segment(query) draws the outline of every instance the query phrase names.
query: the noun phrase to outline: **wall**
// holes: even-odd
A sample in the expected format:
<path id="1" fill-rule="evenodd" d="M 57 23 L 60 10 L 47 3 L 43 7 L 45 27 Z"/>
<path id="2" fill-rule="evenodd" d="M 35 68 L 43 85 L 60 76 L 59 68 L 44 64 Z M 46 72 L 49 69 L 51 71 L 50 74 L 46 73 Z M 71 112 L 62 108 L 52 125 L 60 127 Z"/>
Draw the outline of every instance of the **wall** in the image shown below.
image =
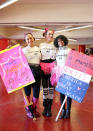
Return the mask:
<path id="1" fill-rule="evenodd" d="M 34 22 L 93 22 L 93 5 L 91 4 L 25 4 L 27 5 L 21 4 L 17 6 L 17 4 L 14 4 L 14 5 L 7 7 L 1 10 L 0 11 L 0 23 L 22 23 L 27 22 L 25 23 Z"/>

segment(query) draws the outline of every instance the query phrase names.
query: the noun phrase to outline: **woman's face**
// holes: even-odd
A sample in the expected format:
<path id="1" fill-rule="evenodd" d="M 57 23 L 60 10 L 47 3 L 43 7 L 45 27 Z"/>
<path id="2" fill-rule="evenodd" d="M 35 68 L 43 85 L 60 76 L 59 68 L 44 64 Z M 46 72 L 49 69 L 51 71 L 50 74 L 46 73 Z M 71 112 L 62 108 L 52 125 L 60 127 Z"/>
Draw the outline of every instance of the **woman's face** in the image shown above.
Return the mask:
<path id="1" fill-rule="evenodd" d="M 58 43 L 59 47 L 60 47 L 64 46 L 64 42 L 60 39 L 58 39 Z"/>
<path id="2" fill-rule="evenodd" d="M 32 35 L 31 34 L 27 34 L 25 37 L 25 40 L 28 46 L 32 46 L 33 44 L 34 39 Z"/>
<path id="3" fill-rule="evenodd" d="M 48 42 L 49 42 L 53 41 L 53 37 L 54 33 L 53 31 L 48 31 L 46 35 L 46 38 Z"/>

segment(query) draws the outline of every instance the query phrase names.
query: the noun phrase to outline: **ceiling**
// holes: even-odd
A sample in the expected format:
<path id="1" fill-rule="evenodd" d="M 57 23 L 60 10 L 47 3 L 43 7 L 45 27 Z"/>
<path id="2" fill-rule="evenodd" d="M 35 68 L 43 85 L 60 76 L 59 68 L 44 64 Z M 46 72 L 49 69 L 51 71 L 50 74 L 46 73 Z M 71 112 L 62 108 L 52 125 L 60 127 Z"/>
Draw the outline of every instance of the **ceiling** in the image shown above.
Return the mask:
<path id="1" fill-rule="evenodd" d="M 79 24 L 75 23 L 44 23 L 40 22 L 42 23 L 32 23 L 26 24 L 28 25 L 21 23 L 23 24 L 16 25 L 16 24 L 14 25 L 10 25 L 0 26 L 0 28 L 2 28 L 6 30 L 6 35 L 4 37 L 11 39 L 24 39 L 24 32 L 27 33 L 27 32 L 31 32 L 36 39 L 42 39 L 43 37 L 43 31 L 46 27 L 47 28 L 51 30 L 54 30 L 55 34 L 54 32 L 54 38 L 59 35 L 61 34 L 67 36 L 69 38 L 69 42 L 72 44 L 93 44 L 93 23 L 77 23 Z M 79 29 L 76 28 L 79 27 Z M 35 30 L 38 29 L 40 30 Z M 81 27 L 83 28 L 80 28 Z"/>
<path id="2" fill-rule="evenodd" d="M 21 4 L 26 3 L 67 3 L 65 4 L 72 3 L 77 3 L 75 4 L 82 3 L 93 3 L 93 0 L 18 0 L 18 4 L 21 3 Z M 4 3 L 5 2 L 10 1 L 8 0 L 0 0 L 0 4 Z"/>
<path id="3" fill-rule="evenodd" d="M 40 21 L 42 22 L 34 22 L 24 23 L 26 22 L 17 23 L 11 24 L 13 23 L 4 23 L 0 24 L 0 28 L 1 32 L 3 29 L 5 32 L 5 34 L 3 33 L 0 34 L 2 39 L 3 36 L 11 39 L 23 39 L 24 37 L 24 32 L 32 32 L 35 38 L 40 39 L 44 38 L 42 37 L 43 29 L 48 28 L 55 31 L 55 33 L 54 38 L 59 35 L 61 34 L 65 35 L 70 39 L 70 43 L 77 44 L 93 44 L 93 22 L 62 22 L 44 22 Z M 19 6 L 21 4 L 29 4 L 34 3 L 34 4 L 38 3 L 38 4 L 42 3 L 46 4 L 59 3 L 71 4 L 72 3 L 79 4 L 88 3 L 93 4 L 93 0 L 75 0 L 45 0 L 20 0 L 17 2 L 17 6 Z M 0 0 L 0 4 L 1 4 L 8 0 Z M 77 28 L 77 27 L 83 27 L 78 29 Z M 22 26 L 26 27 L 27 28 L 23 28 Z M 35 30 L 37 29 L 42 29 L 40 30 Z M 22 27 L 20 29 L 19 25 L 20 26 Z M 58 32 L 59 31 L 61 32 Z"/>

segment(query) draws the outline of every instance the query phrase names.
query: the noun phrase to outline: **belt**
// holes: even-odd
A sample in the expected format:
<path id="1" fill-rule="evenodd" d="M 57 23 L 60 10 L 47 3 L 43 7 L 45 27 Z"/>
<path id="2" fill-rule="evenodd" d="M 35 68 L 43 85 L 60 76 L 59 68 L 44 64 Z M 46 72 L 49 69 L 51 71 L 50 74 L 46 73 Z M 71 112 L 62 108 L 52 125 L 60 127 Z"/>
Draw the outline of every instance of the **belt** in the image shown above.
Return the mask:
<path id="1" fill-rule="evenodd" d="M 29 63 L 29 66 L 35 67 L 39 67 L 41 65 L 37 64 L 33 64 Z"/>

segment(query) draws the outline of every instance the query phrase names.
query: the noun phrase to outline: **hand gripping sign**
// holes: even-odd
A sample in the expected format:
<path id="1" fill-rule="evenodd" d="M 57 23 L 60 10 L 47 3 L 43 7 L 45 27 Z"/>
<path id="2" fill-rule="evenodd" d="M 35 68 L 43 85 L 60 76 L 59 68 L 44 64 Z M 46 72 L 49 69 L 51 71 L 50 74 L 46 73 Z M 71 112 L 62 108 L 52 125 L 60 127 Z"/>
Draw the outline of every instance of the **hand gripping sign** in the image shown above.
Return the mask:
<path id="1" fill-rule="evenodd" d="M 2 79 L 6 89 L 8 93 L 10 93 L 17 90 L 22 88 L 23 87 L 32 83 L 35 81 L 32 73 L 28 65 L 26 58 L 23 53 L 21 48 L 20 45 L 18 45 L 11 47 L 11 48 L 0 51 L 0 73 L 1 79 Z"/>
<path id="2" fill-rule="evenodd" d="M 63 73 L 59 79 L 58 83 L 57 84 L 56 90 L 61 93 L 65 95 L 66 95 L 66 98 L 68 97 L 67 96 L 73 99 L 76 100 L 76 101 L 81 103 L 84 98 L 84 97 L 89 86 L 89 81 L 90 83 L 91 78 L 93 75 L 93 58 L 82 53 L 77 52 L 79 51 L 74 51 L 72 50 L 70 51 L 65 64 Z M 60 112 L 61 112 L 63 105 L 62 106 Z M 57 121 L 58 117 L 58 115 L 56 119 Z M 66 101 L 66 99 L 65 100 L 63 101 Z"/>

